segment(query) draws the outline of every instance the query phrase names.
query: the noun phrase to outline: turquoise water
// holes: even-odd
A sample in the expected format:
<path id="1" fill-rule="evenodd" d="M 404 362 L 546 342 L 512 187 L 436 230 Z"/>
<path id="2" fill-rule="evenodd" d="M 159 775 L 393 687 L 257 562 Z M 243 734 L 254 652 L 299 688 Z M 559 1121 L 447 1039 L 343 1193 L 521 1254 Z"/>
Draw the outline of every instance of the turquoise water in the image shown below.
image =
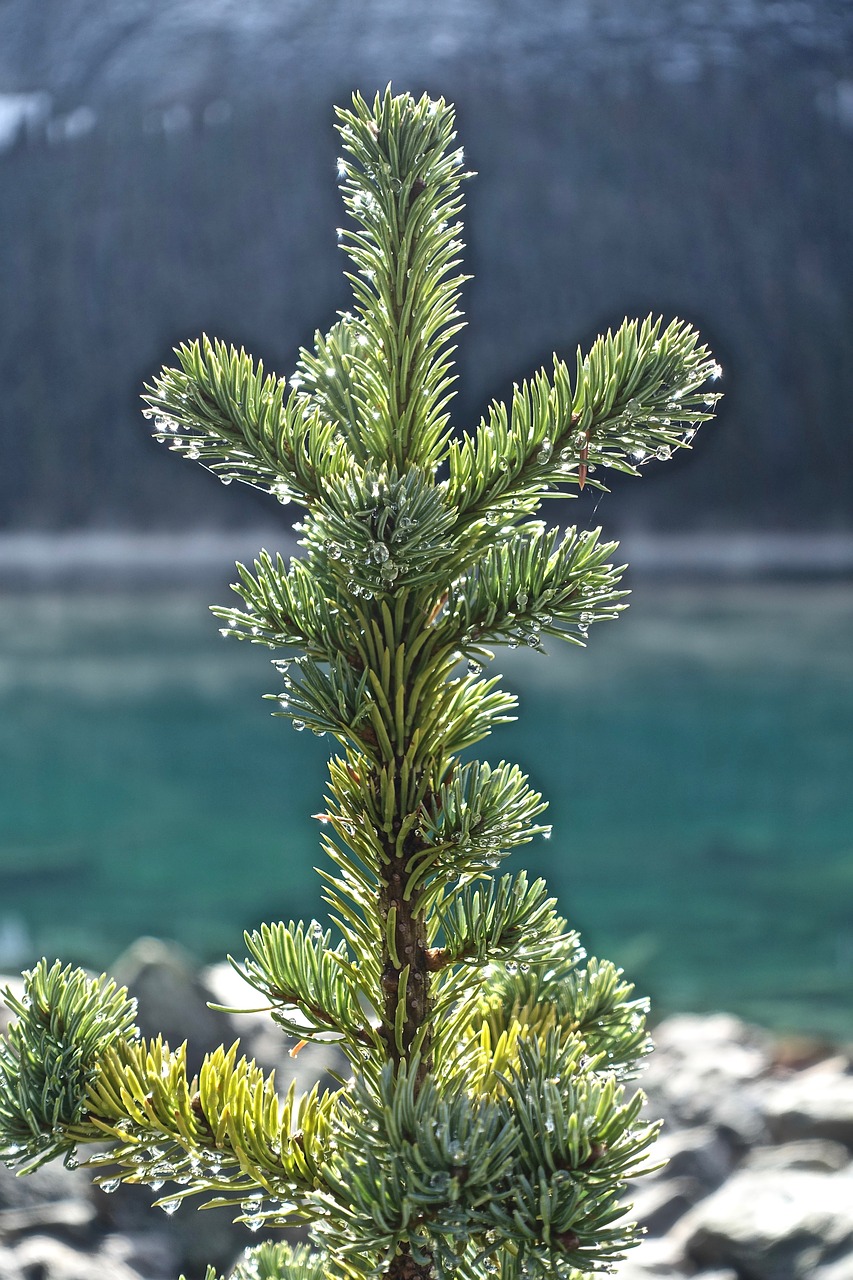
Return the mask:
<path id="1" fill-rule="evenodd" d="M 554 838 L 524 847 L 511 861 L 544 876 L 590 949 L 619 961 L 654 999 L 658 1011 L 726 1008 L 770 1026 L 853 1036 L 853 594 L 847 584 L 665 585 L 636 581 L 635 603 L 619 622 L 594 628 L 587 652 L 554 643 L 549 660 L 525 651 L 499 655 L 508 683 L 521 697 L 520 718 L 479 748 L 486 758 L 518 760 L 550 800 Z M 259 695 L 276 687 L 267 651 L 221 640 L 205 605 L 226 591 L 7 595 L 0 621 L 0 969 L 28 963 L 41 952 L 103 966 L 141 932 L 177 938 L 201 959 L 241 951 L 241 930 L 265 920 L 319 912 L 317 831 L 309 815 L 321 808 L 327 745 L 271 718 Z"/>

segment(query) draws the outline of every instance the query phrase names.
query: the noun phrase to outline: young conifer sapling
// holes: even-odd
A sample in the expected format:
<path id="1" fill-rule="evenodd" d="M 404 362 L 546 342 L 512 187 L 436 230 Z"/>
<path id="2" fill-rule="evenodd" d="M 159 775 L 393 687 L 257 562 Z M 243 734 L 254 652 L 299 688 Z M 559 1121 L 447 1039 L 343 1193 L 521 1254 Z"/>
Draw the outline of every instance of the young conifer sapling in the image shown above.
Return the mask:
<path id="1" fill-rule="evenodd" d="M 542 648 L 548 636 L 583 646 L 590 628 L 625 608 L 614 549 L 596 530 L 549 528 L 537 515 L 544 499 L 600 484 L 606 467 L 637 476 L 641 464 L 687 447 L 719 397 L 705 386 L 720 370 L 688 324 L 626 321 L 568 367 L 561 359 L 515 388 L 509 404 L 492 403 L 475 431 L 452 439 L 448 423 L 459 307 L 463 162 L 448 104 L 387 93 L 338 112 L 343 154 L 338 167 L 349 223 L 341 232 L 354 304 L 301 358 L 290 381 L 267 373 L 244 352 L 204 339 L 181 347 L 145 395 L 156 437 L 228 482 L 239 480 L 305 510 L 299 559 L 261 552 L 252 569 L 239 566 L 240 609 L 216 609 L 225 633 L 283 652 L 275 714 L 334 742 L 322 828 L 329 923 L 274 923 L 246 935 L 247 959 L 237 966 L 284 1032 L 303 1040 L 336 1040 L 348 1065 L 335 1089 L 285 1094 L 234 1046 L 217 1049 L 189 1079 L 183 1049 L 139 1037 L 133 1001 L 109 980 L 43 961 L 27 974 L 24 997 L 6 996 L 17 1018 L 0 1047 L 0 1155 L 25 1171 L 97 1144 L 91 1160 L 106 1188 L 122 1181 L 167 1188 L 159 1203 L 169 1212 L 199 1193 L 274 1236 L 237 1265 L 239 1280 L 472 1280 L 586 1276 L 611 1269 L 638 1235 L 619 1202 L 626 1178 L 640 1172 L 655 1134 L 629 1084 L 646 1050 L 645 1006 L 612 963 L 587 957 L 541 881 L 499 871 L 509 851 L 542 833 L 544 802 L 516 765 L 459 757 L 512 715 L 515 699 L 483 671 L 498 646 Z M 309 1246 L 275 1242 L 275 1229 L 308 1224 Z"/>

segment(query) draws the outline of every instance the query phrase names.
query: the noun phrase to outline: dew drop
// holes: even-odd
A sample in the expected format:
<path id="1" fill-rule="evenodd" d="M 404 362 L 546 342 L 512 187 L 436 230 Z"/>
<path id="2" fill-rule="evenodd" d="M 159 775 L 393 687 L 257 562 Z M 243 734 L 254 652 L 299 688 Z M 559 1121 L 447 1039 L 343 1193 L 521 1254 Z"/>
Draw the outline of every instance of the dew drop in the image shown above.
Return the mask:
<path id="1" fill-rule="evenodd" d="M 180 1200 L 176 1198 L 165 1200 L 159 1206 L 163 1212 L 170 1216 L 174 1215 L 180 1206 Z"/>
<path id="2" fill-rule="evenodd" d="M 300 719 L 292 719 L 292 726 L 295 731 L 300 732 L 304 731 L 306 725 L 304 721 Z"/>
<path id="3" fill-rule="evenodd" d="M 187 449 L 186 454 L 187 458 L 192 460 L 196 460 L 200 458 L 200 452 L 198 448 L 194 446 Z"/>
<path id="4" fill-rule="evenodd" d="M 537 461 L 541 463 L 547 463 L 551 457 L 553 449 L 553 442 L 547 437 L 542 440 L 537 456 Z"/>
<path id="5" fill-rule="evenodd" d="M 666 444 L 659 444 L 655 451 L 656 457 L 661 461 L 665 461 L 670 459 L 672 455 L 671 447 Z"/>
<path id="6" fill-rule="evenodd" d="M 120 1178 L 112 1178 L 100 1183 L 101 1190 L 106 1194 L 111 1194 L 116 1191 L 120 1184 Z"/>

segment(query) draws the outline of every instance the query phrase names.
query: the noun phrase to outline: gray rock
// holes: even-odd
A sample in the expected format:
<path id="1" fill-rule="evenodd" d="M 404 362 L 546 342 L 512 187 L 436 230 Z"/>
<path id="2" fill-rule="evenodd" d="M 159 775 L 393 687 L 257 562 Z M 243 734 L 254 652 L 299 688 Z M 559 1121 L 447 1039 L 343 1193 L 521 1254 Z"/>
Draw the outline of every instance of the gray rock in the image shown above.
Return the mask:
<path id="1" fill-rule="evenodd" d="M 699 1268 L 731 1267 L 750 1280 L 808 1280 L 818 1266 L 853 1249 L 853 1176 L 847 1171 L 831 1174 L 797 1171 L 744 1171 L 736 1173 L 716 1192 L 687 1213 L 673 1233 L 680 1241 L 685 1259 Z"/>
<path id="2" fill-rule="evenodd" d="M 24 983 L 19 975 L 9 976 L 0 974 L 0 1035 L 4 1034 L 13 1018 L 12 1013 L 3 997 L 2 992 L 9 988 L 13 994 L 20 997 L 23 993 Z"/>
<path id="3" fill-rule="evenodd" d="M 108 1247 L 99 1253 L 86 1253 L 78 1252 L 50 1237 L 38 1235 L 26 1240 L 10 1253 L 11 1257 L 6 1260 L 0 1254 L 0 1280 L 7 1280 L 3 1268 L 7 1268 L 9 1280 L 141 1280 L 141 1273 L 129 1267 Z"/>
<path id="4" fill-rule="evenodd" d="M 692 1179 L 706 1192 L 717 1188 L 732 1171 L 734 1163 L 731 1148 L 712 1126 L 698 1126 L 682 1130 L 664 1131 L 654 1149 L 654 1160 L 666 1160 L 666 1165 L 658 1176 L 673 1179 Z"/>
<path id="5" fill-rule="evenodd" d="M 851 1163 L 850 1151 L 841 1143 L 816 1139 L 805 1139 L 776 1146 L 761 1146 L 749 1152 L 743 1161 L 742 1168 L 757 1170 L 772 1170 L 795 1169 L 819 1172 L 837 1172 Z"/>
<path id="6" fill-rule="evenodd" d="M 820 1267 L 809 1280 L 853 1280 L 853 1250 L 845 1256 L 826 1266 Z"/>
<path id="7" fill-rule="evenodd" d="M 646 1238 L 635 1248 L 630 1250 L 624 1262 L 617 1264 L 615 1275 L 616 1280 L 681 1280 L 685 1273 L 678 1265 L 676 1250 L 668 1238 Z"/>
<path id="8" fill-rule="evenodd" d="M 56 1201 L 0 1211 L 0 1241 L 7 1243 L 23 1235 L 39 1231 L 48 1231 L 53 1235 L 66 1240 L 85 1243 L 90 1240 L 96 1217 L 95 1209 L 85 1201 L 77 1199 Z"/>
<path id="9" fill-rule="evenodd" d="M 735 1133 L 748 1130 L 751 1141 L 760 1134 L 762 1127 L 760 1112 L 750 1093 L 744 1091 L 766 1076 L 772 1061 L 772 1047 L 769 1037 L 730 1015 L 718 1014 L 713 1016 L 682 1015 L 665 1020 L 654 1032 L 655 1049 L 644 1076 L 643 1086 L 649 1097 L 652 1111 L 660 1114 L 672 1124 L 683 1126 L 714 1124 L 728 1127 Z"/>
<path id="10" fill-rule="evenodd" d="M 132 1257 L 148 1259 L 149 1255 L 167 1259 L 164 1273 L 173 1278 L 181 1269 L 204 1276 L 207 1262 L 223 1270 L 241 1250 L 256 1242 L 254 1237 L 244 1225 L 233 1222 L 234 1211 L 221 1208 L 198 1212 L 196 1202 L 190 1201 L 169 1218 L 152 1203 L 160 1196 L 166 1195 L 168 1187 L 155 1194 L 148 1187 L 123 1184 L 108 1196 L 96 1190 L 93 1194 L 101 1230 L 134 1242 Z"/>
<path id="11" fill-rule="evenodd" d="M 655 1179 L 632 1194 L 633 1207 L 631 1215 L 653 1238 L 665 1235 L 685 1213 L 704 1197 L 704 1189 L 696 1179 L 688 1177 L 666 1179 Z"/>
<path id="12" fill-rule="evenodd" d="M 86 1200 L 91 1184 L 91 1177 L 83 1167 L 72 1170 L 65 1168 L 59 1161 L 43 1166 L 31 1174 L 20 1176 L 0 1163 L 0 1210 L 16 1210 L 39 1206 L 48 1203 Z"/>
<path id="13" fill-rule="evenodd" d="M 21 1280 L 21 1272 L 17 1265 L 14 1252 L 10 1249 L 0 1247 L 0 1280 Z"/>
<path id="14" fill-rule="evenodd" d="M 121 955 L 112 967 L 112 974 L 119 983 L 125 984 L 138 1001 L 138 1024 L 144 1036 L 151 1037 L 161 1034 L 173 1048 L 187 1040 L 187 1063 L 190 1074 L 197 1071 L 205 1054 L 234 1039 L 233 1025 L 229 1017 L 208 1007 L 209 994 L 196 972 L 191 959 L 178 944 L 142 937 Z"/>
<path id="15" fill-rule="evenodd" d="M 131 1234 L 109 1237 L 109 1243 L 116 1249 L 120 1249 L 122 1261 L 133 1270 L 139 1271 L 149 1280 L 174 1280 L 181 1270 L 182 1262 L 176 1241 L 171 1234 L 161 1231 L 142 1234 Z M 203 1233 L 203 1224 L 201 1222 L 199 1235 Z M 206 1268 L 202 1267 L 198 1274 L 203 1274 Z"/>
<path id="16" fill-rule="evenodd" d="M 764 1112 L 769 1131 L 775 1141 L 784 1142 L 807 1138 L 827 1139 L 845 1144 L 848 1148 L 853 1149 L 853 1078 L 846 1058 L 833 1058 L 776 1085 L 766 1096 Z"/>

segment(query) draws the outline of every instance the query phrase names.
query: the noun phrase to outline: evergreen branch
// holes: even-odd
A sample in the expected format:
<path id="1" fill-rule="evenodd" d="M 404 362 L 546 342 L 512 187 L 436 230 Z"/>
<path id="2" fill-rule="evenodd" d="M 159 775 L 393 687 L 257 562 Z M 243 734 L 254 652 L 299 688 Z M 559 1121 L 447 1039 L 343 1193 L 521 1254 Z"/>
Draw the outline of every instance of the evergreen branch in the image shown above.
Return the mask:
<path id="1" fill-rule="evenodd" d="M 365 1020 L 354 981 L 355 970 L 344 943 L 331 949 L 331 934 L 314 921 L 310 927 L 291 924 L 261 925 L 261 930 L 243 935 L 250 955 L 242 965 L 229 956 L 230 962 L 243 979 L 270 1001 L 272 1019 L 287 1032 L 308 1039 L 339 1038 L 355 1046 L 378 1047 L 378 1037 Z"/>
<path id="2" fill-rule="evenodd" d="M 487 1101 L 469 1098 L 462 1089 L 443 1097 L 433 1077 L 418 1088 L 418 1064 L 415 1059 L 395 1073 L 386 1067 L 377 1093 L 358 1087 L 352 1099 L 349 1121 L 340 1137 L 344 1174 L 333 1180 L 331 1191 L 318 1193 L 317 1202 L 335 1211 L 318 1222 L 314 1234 L 329 1253 L 366 1266 L 372 1255 L 378 1254 L 388 1266 L 404 1241 L 412 1258 L 421 1265 L 452 1245 L 464 1244 L 471 1233 L 472 1222 L 483 1213 L 497 1185 L 503 1185 L 510 1171 L 514 1136 L 499 1108 Z"/>
<path id="3" fill-rule="evenodd" d="M 480 655 L 482 643 L 503 642 L 514 648 L 522 643 L 540 649 L 543 632 L 583 646 L 590 625 L 598 621 L 616 618 L 626 606 L 621 602 L 627 593 L 617 590 L 623 568 L 605 563 L 619 544 L 598 542 L 601 529 L 578 532 L 573 525 L 558 544 L 559 528 L 546 531 L 539 521 L 525 524 L 513 541 L 488 548 L 451 587 L 440 626 L 442 634 L 455 635 L 468 653 Z"/>
<path id="4" fill-rule="evenodd" d="M 446 757 L 450 757 L 486 737 L 496 725 L 510 722 L 515 718 L 511 713 L 517 703 L 516 696 L 498 689 L 499 679 L 480 680 L 473 673 L 443 684 L 441 694 L 431 712 L 424 716 L 423 737 L 429 736 L 440 745 Z"/>
<path id="5" fill-rule="evenodd" d="M 336 1105 L 336 1094 L 319 1094 L 317 1088 L 297 1096 L 295 1081 L 282 1099 L 275 1092 L 274 1079 L 244 1057 L 237 1059 L 237 1045 L 206 1055 L 197 1078 L 187 1079 L 185 1045 L 173 1051 L 159 1039 L 152 1042 L 123 1042 L 105 1053 L 86 1097 L 88 1118 L 71 1131 L 76 1143 L 112 1142 L 110 1149 L 90 1157 L 89 1164 L 110 1171 L 100 1180 L 108 1191 L 122 1181 L 147 1184 L 158 1192 L 167 1181 L 175 1185 L 159 1203 L 170 1213 L 188 1196 L 214 1194 L 207 1204 L 238 1206 L 243 1220 L 282 1223 L 305 1220 L 307 1198 L 322 1181 Z"/>
<path id="6" fill-rule="evenodd" d="M 389 89 L 370 106 L 356 93 L 351 111 L 339 110 L 339 128 L 346 156 L 338 164 L 346 208 L 359 229 L 342 229 L 339 237 L 356 271 L 347 275 L 353 287 L 359 330 L 348 364 L 362 449 L 376 461 L 411 462 L 430 471 L 440 459 L 446 441 L 446 407 L 452 383 L 449 340 L 459 327 L 458 294 L 459 215 L 461 211 L 462 152 L 448 150 L 455 136 L 453 111 L 443 101 L 395 99 Z"/>
<path id="7" fill-rule="evenodd" d="M 489 1207 L 500 1234 L 516 1242 L 529 1264 L 552 1268 L 557 1258 L 585 1270 L 600 1259 L 612 1262 L 624 1256 L 624 1250 L 636 1242 L 636 1227 L 627 1223 L 613 1231 L 612 1222 L 623 1214 L 616 1200 L 624 1187 L 624 1178 L 637 1171 L 643 1154 L 656 1136 L 657 1126 L 640 1124 L 638 1117 L 644 1100 L 640 1093 L 626 1103 L 612 1076 L 598 1074 L 585 1058 L 583 1041 L 565 1041 L 552 1032 L 544 1040 L 518 1038 L 516 1061 L 502 1080 L 504 1090 L 498 1100 L 511 1116 L 517 1139 L 511 1192 L 506 1200 L 495 1199 Z"/>
<path id="8" fill-rule="evenodd" d="M 545 882 L 539 878 L 530 886 L 525 871 L 513 875 L 505 875 L 480 887 L 468 886 L 452 896 L 448 906 L 437 913 L 445 945 L 430 954 L 428 964 L 436 971 L 467 960 L 483 964 L 495 959 L 521 955 L 526 965 L 548 952 L 553 936 L 560 932 L 563 922 L 554 912 L 555 900 L 548 897 Z"/>
<path id="9" fill-rule="evenodd" d="M 319 1184 L 336 1096 L 311 1093 L 297 1097 L 294 1085 L 283 1100 L 275 1094 L 273 1079 L 243 1057 L 237 1060 L 237 1045 L 206 1055 L 197 1079 L 187 1078 L 185 1045 L 173 1051 L 162 1040 L 140 1041 L 133 1023 L 136 1005 L 111 983 L 42 961 L 26 978 L 25 997 L 5 996 L 17 1017 L 2 1044 L 2 1158 L 8 1162 L 27 1163 L 28 1172 L 60 1153 L 73 1167 L 79 1145 L 110 1143 L 109 1150 L 91 1156 L 90 1164 L 112 1171 L 100 1181 L 110 1191 L 122 1181 L 147 1183 L 157 1191 L 168 1179 L 179 1189 L 164 1202 L 169 1210 L 188 1195 L 216 1191 L 229 1202 L 264 1193 L 302 1197 Z"/>
<path id="10" fill-rule="evenodd" d="M 30 1162 L 27 1172 L 58 1155 L 72 1159 L 74 1142 L 68 1134 L 84 1115 L 86 1090 L 98 1070 L 99 1061 L 110 1045 L 135 1033 L 136 1003 L 104 975 L 92 980 L 83 970 L 41 960 L 33 970 L 25 972 L 25 992 L 20 999 L 7 989 L 3 994 L 8 1006 L 18 1017 L 0 1040 L 0 1158 L 9 1163 Z"/>
<path id="11" fill-rule="evenodd" d="M 372 704 L 369 688 L 369 672 L 357 671 L 342 653 L 321 666 L 307 657 L 295 659 L 282 671 L 285 693 L 264 695 L 267 699 L 275 701 L 280 709 L 271 714 L 289 718 L 297 732 L 309 728 L 318 736 L 331 732 L 341 741 L 361 745 L 370 728 Z"/>
<path id="12" fill-rule="evenodd" d="M 324 419 L 332 423 L 345 438 L 355 460 L 364 468 L 372 461 L 360 431 L 363 399 L 357 396 L 353 383 L 353 366 L 359 356 L 364 360 L 369 340 L 363 324 L 347 311 L 326 335 L 316 331 L 313 351 L 302 348 L 291 384 L 304 398 L 304 404 L 316 407 Z"/>
<path id="13" fill-rule="evenodd" d="M 676 448 L 689 447 L 698 426 L 711 418 L 719 395 L 700 390 L 708 379 L 716 379 L 721 371 L 691 326 L 676 320 L 661 332 L 662 320 L 649 317 L 642 323 L 625 321 L 616 333 L 597 339 L 586 358 L 578 351 L 574 390 L 565 363 L 555 358 L 552 380 L 543 371 L 514 389 L 510 410 L 495 402 L 473 436 L 468 434 L 448 448 L 447 500 L 457 506 L 465 523 L 481 518 L 491 525 L 513 526 L 563 483 L 576 483 L 582 488 L 598 464 L 637 475 L 637 465 L 653 456 L 666 461 Z"/>
<path id="14" fill-rule="evenodd" d="M 146 417 L 153 418 L 154 436 L 171 449 L 200 462 L 227 484 L 236 479 L 267 491 L 283 504 L 295 499 L 306 504 L 322 496 L 324 480 L 347 466 L 349 456 L 343 437 L 294 391 L 285 399 L 285 380 L 264 373 L 262 361 L 256 367 L 250 356 L 217 340 L 213 344 L 206 338 L 175 348 L 180 367 L 165 367 L 152 385 L 145 388 Z"/>
<path id="15" fill-rule="evenodd" d="M 272 647 L 302 646 L 311 659 L 323 661 L 334 655 L 347 654 L 356 661 L 359 652 L 353 644 L 356 620 L 349 607 L 349 598 L 341 593 L 331 594 L 330 585 L 320 583 L 307 565 L 295 558 L 287 565 L 279 553 L 274 560 L 265 549 L 254 562 L 254 574 L 242 564 L 237 564 L 239 580 L 231 587 L 245 602 L 245 611 L 215 606 L 210 611 L 229 625 L 222 629 L 222 634 Z"/>
<path id="16" fill-rule="evenodd" d="M 579 968 L 586 956 L 574 937 L 555 937 L 546 958 L 523 970 L 513 961 L 492 973 L 480 999 L 480 1014 L 474 1025 L 482 1019 L 488 1022 L 493 1040 L 516 1021 L 543 1034 L 555 1027 L 563 1037 L 581 1036 L 591 1054 L 607 1058 L 610 1069 L 625 1079 L 635 1072 L 636 1065 L 649 1051 L 651 1046 L 646 1028 L 648 1001 L 632 998 L 634 986 L 625 981 L 621 971 L 610 962 L 591 958 L 585 968 Z"/>
<path id="17" fill-rule="evenodd" d="M 247 1250 L 230 1274 L 228 1280 L 327 1280 L 331 1273 L 328 1258 L 304 1245 L 293 1246 L 286 1242 L 264 1242 L 260 1246 Z M 213 1268 L 209 1268 L 205 1280 L 224 1280 L 217 1277 Z"/>
<path id="18" fill-rule="evenodd" d="M 314 520 L 306 527 L 307 537 L 303 544 L 309 549 L 313 569 L 345 586 L 351 594 L 365 598 L 398 592 L 402 587 L 435 583 L 436 566 L 446 555 L 449 532 L 456 514 L 448 507 L 430 475 L 414 464 L 399 473 L 396 468 L 363 469 L 354 463 L 326 482 L 323 501 L 314 511 Z"/>
<path id="19" fill-rule="evenodd" d="M 515 766 L 502 762 L 496 767 L 476 761 L 454 769 L 452 775 L 428 799 L 418 825 L 418 834 L 424 847 L 409 863 L 411 883 L 419 887 L 436 874 L 444 879 L 488 874 L 516 846 L 530 841 L 535 835 L 550 832 L 550 827 L 534 825 L 533 819 L 547 807 L 539 794 L 527 786 L 527 777 Z"/>

